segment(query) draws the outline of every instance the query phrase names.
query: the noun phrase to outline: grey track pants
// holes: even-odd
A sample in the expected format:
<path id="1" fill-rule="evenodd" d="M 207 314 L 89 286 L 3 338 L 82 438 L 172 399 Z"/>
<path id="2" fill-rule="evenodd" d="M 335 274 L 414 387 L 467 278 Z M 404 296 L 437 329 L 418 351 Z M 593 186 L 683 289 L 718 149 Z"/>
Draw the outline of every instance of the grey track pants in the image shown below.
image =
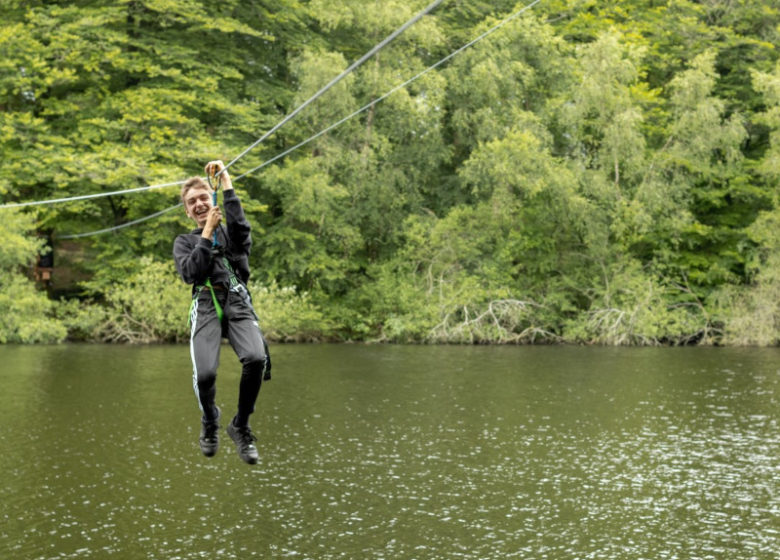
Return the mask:
<path id="1" fill-rule="evenodd" d="M 193 303 L 190 314 L 191 324 L 190 350 L 193 367 L 193 385 L 204 422 L 216 421 L 217 412 L 215 402 L 217 373 L 222 338 L 226 336 L 242 365 L 236 421 L 237 425 L 246 425 L 250 414 L 254 412 L 255 404 L 266 369 L 270 364 L 266 343 L 257 321 L 257 317 L 245 292 L 227 291 L 214 291 L 223 311 L 223 318 L 220 324 L 210 291 L 204 287 Z"/>

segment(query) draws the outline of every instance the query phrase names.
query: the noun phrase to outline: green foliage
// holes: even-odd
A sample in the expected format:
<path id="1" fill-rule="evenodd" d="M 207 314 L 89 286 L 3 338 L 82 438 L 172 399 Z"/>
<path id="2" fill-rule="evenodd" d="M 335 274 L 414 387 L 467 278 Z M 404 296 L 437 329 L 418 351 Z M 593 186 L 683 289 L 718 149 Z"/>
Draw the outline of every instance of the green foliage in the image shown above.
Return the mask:
<path id="1" fill-rule="evenodd" d="M 714 306 L 722 316 L 725 326 L 724 343 L 738 345 L 753 345 L 764 346 L 780 344 L 780 209 L 776 209 L 762 213 L 747 232 L 759 247 L 755 260 L 751 263 L 752 281 L 748 286 L 727 286 L 718 291 L 714 298 Z"/>
<path id="2" fill-rule="evenodd" d="M 592 287 L 591 305 L 588 310 L 569 321 L 565 328 L 564 339 L 579 342 L 612 345 L 630 345 L 687 344 L 693 342 L 712 342 L 713 337 L 717 335 L 705 307 L 695 297 L 687 286 L 666 286 L 654 275 L 644 270 L 637 261 L 628 261 L 604 270 L 603 284 Z"/>
<path id="3" fill-rule="evenodd" d="M 279 21 L 275 14 L 254 5 L 242 7 L 237 2 L 221 3 L 217 8 L 198 0 L 154 1 L 130 0 L 118 3 L 62 4 L 35 5 L 23 12 L 0 9 L 0 15 L 14 18 L 0 33 L 0 107 L 2 111 L 0 142 L 4 156 L 0 179 L 5 200 L 28 200 L 123 189 L 178 180 L 201 171 L 203 161 L 238 151 L 274 118 L 275 104 L 288 95 L 279 88 L 284 79 L 272 54 L 276 37 L 294 36 L 304 12 L 296 2 L 284 2 L 285 16 Z M 119 224 L 149 214 L 177 201 L 175 187 L 160 192 L 46 207 L 41 212 L 41 223 L 58 233 L 72 233 Z M 151 250 L 160 255 L 180 226 L 170 219 L 138 235 L 125 236 L 122 243 L 98 238 L 92 240 L 107 260 L 139 256 Z M 265 17 L 254 25 L 246 23 L 260 12 Z"/>
<path id="4" fill-rule="evenodd" d="M 35 222 L 33 214 L 26 214 L 13 210 L 5 210 L 0 221 L 0 238 L 2 242 L 0 246 L 0 270 L 7 271 L 18 271 L 33 264 L 39 250 L 42 246 L 43 240 L 30 235 L 34 228 Z"/>
<path id="5" fill-rule="evenodd" d="M 619 198 L 622 190 L 632 183 L 641 172 L 645 147 L 645 141 L 640 128 L 642 122 L 641 89 L 636 87 L 640 73 L 639 65 L 643 52 L 641 48 L 632 45 L 617 33 L 609 32 L 600 36 L 592 43 L 581 46 L 578 53 L 579 79 L 571 94 L 570 101 L 561 108 L 563 121 L 572 140 L 567 149 L 587 167 L 598 170 L 613 185 Z"/>
<path id="6" fill-rule="evenodd" d="M 290 342 L 306 342 L 326 340 L 332 335 L 333 326 L 319 307 L 312 299 L 310 294 L 305 292 L 300 293 L 293 287 L 280 287 L 274 283 L 269 286 L 264 286 L 258 283 L 250 283 L 249 287 L 255 309 L 259 316 L 261 327 L 265 336 L 269 341 Z"/>
<path id="7" fill-rule="evenodd" d="M 774 72 L 768 73 L 754 71 L 753 78 L 756 90 L 762 94 L 766 109 L 756 115 L 756 121 L 769 129 L 769 146 L 767 152 L 758 167 L 759 172 L 770 181 L 780 181 L 780 61 L 775 65 Z M 775 190 L 775 203 L 777 203 L 777 194 Z"/>
<path id="8" fill-rule="evenodd" d="M 60 303 L 57 312 L 71 340 L 82 340 L 135 343 L 178 342 L 189 339 L 188 310 L 191 303 L 191 289 L 179 279 L 172 262 L 161 262 L 144 256 L 122 282 L 105 289 L 105 304 L 73 301 Z M 254 305 L 260 317 L 260 323 L 268 340 L 281 342 L 324 340 L 330 337 L 333 327 L 308 293 L 298 293 L 294 287 L 283 288 L 273 284 L 267 287 L 253 281 L 250 285 Z M 61 335 L 61 339 L 65 332 L 60 326 Z M 4 302 L 0 292 L 0 305 Z"/>
<path id="9" fill-rule="evenodd" d="M 778 344 L 780 121 L 780 9 L 770 3 L 625 0 L 618 2 L 548 0 L 417 80 L 260 172 L 235 182 L 254 232 L 252 288 L 265 333 L 273 340 L 380 340 L 404 342 L 521 343 L 561 341 L 604 344 Z M 0 198 L 3 202 L 88 194 L 181 180 L 202 171 L 205 160 L 233 157 L 428 2 L 365 3 L 359 0 L 207 3 L 203 0 L 124 0 L 120 2 L 7 2 L 0 6 L 0 151 Z M 184 340 L 189 291 L 174 275 L 170 253 L 175 235 L 193 226 L 180 210 L 109 235 L 77 240 L 89 279 L 80 286 L 90 300 L 50 302 L 25 277 L 40 247 L 34 229 L 65 235 L 123 224 L 177 203 L 177 187 L 140 194 L 89 200 L 19 212 L 1 210 L 0 289 L 0 341 L 23 341 L 72 339 L 142 342 Z M 246 170 L 293 146 L 376 99 L 524 6 L 503 1 L 458 2 L 421 20 L 235 166 Z"/>
<path id="10" fill-rule="evenodd" d="M 348 193 L 342 186 L 332 183 L 328 174 L 318 168 L 317 159 L 296 161 L 271 170 L 265 175 L 283 215 L 266 229 L 265 235 L 259 237 L 264 257 L 270 265 L 262 268 L 266 276 L 307 288 L 337 285 L 343 281 L 351 266 L 350 259 L 345 259 L 344 255 L 351 255 L 359 241 L 359 235 L 345 219 L 342 209 L 348 204 Z"/>
<path id="11" fill-rule="evenodd" d="M 725 326 L 722 343 L 727 345 L 750 346 L 777 346 L 780 342 L 780 282 L 780 265 L 774 261 L 770 272 L 764 272 L 756 279 L 756 283 L 748 289 L 731 286 L 727 286 L 718 291 L 713 297 L 713 308 L 722 316 Z"/>
<path id="12" fill-rule="evenodd" d="M 2 271 L 0 275 L 0 343 L 51 343 L 63 341 L 67 333 L 66 328 L 63 324 L 52 317 L 54 312 L 54 304 L 42 293 L 36 290 L 34 284 L 21 274 Z"/>
<path id="13" fill-rule="evenodd" d="M 66 328 L 62 323 L 53 318 L 54 305 L 25 275 L 26 270 L 32 265 L 42 244 L 40 240 L 30 236 L 34 223 L 33 216 L 11 210 L 5 212 L 0 223 L 0 263 L 0 343 L 15 342 L 19 343 L 58 342 L 65 338 Z"/>
<path id="14" fill-rule="evenodd" d="M 58 301 L 55 310 L 55 315 L 67 330 L 67 340 L 77 342 L 88 342 L 101 341 L 103 337 L 104 326 L 109 322 L 109 309 L 92 301 L 84 301 L 76 299 Z"/>
<path id="15" fill-rule="evenodd" d="M 143 257 L 137 264 L 134 271 L 126 276 L 123 282 L 115 284 L 106 290 L 105 294 L 107 306 L 105 320 L 97 329 L 97 337 L 103 341 L 115 342 L 148 343 L 162 341 L 172 342 L 189 339 L 189 332 L 187 324 L 188 311 L 191 301 L 190 291 L 178 277 L 172 261 L 158 262 L 149 257 Z"/>

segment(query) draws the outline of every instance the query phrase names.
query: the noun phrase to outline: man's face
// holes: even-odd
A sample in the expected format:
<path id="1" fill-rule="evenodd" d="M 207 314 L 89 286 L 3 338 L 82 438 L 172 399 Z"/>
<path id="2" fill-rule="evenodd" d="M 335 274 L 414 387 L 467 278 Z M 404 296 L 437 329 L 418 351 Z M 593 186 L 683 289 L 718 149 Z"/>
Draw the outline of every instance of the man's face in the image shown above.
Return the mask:
<path id="1" fill-rule="evenodd" d="M 213 207 L 212 194 L 206 188 L 196 187 L 189 190 L 185 196 L 184 203 L 187 216 L 195 220 L 199 227 L 204 227 L 206 222 L 209 210 Z"/>

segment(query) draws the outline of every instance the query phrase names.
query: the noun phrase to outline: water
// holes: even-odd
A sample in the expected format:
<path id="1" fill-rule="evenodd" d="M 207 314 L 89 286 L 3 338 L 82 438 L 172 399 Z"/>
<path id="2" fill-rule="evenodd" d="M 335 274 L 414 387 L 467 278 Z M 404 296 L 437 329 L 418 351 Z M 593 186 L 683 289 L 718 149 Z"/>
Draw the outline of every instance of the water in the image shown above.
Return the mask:
<path id="1" fill-rule="evenodd" d="M 273 347 L 274 379 L 263 387 L 253 425 L 259 437 L 260 465 L 244 465 L 224 436 L 218 457 L 202 458 L 197 446 L 199 414 L 191 384 L 188 350 L 183 346 L 143 347 L 67 345 L 50 347 L 0 347 L 0 379 L 4 405 L 0 411 L 0 559 L 98 558 L 144 559 L 247 558 L 354 559 L 776 559 L 780 552 L 780 350 L 774 349 L 628 349 L 556 347 L 446 347 L 289 345 Z M 229 347 L 224 347 L 217 401 L 227 416 L 236 402 L 238 368 Z"/>

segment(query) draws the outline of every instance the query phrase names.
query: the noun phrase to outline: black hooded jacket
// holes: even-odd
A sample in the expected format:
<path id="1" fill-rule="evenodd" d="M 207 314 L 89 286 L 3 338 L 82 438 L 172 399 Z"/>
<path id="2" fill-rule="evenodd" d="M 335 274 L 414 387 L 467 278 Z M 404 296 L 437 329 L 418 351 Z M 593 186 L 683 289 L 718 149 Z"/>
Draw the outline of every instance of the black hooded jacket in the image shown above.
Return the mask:
<path id="1" fill-rule="evenodd" d="M 250 226 L 245 216 L 237 194 L 232 189 L 224 191 L 223 209 L 225 216 L 226 228 L 221 225 L 216 229 L 218 246 L 213 248 L 211 239 L 202 238 L 202 228 L 197 228 L 189 233 L 177 236 L 174 243 L 173 254 L 177 270 L 184 281 L 193 285 L 193 289 L 204 284 L 210 278 L 212 285 L 221 285 L 228 289 L 230 285 L 230 274 L 224 264 L 222 256 L 225 256 L 241 282 L 246 285 L 250 275 L 248 258 L 252 243 Z"/>

